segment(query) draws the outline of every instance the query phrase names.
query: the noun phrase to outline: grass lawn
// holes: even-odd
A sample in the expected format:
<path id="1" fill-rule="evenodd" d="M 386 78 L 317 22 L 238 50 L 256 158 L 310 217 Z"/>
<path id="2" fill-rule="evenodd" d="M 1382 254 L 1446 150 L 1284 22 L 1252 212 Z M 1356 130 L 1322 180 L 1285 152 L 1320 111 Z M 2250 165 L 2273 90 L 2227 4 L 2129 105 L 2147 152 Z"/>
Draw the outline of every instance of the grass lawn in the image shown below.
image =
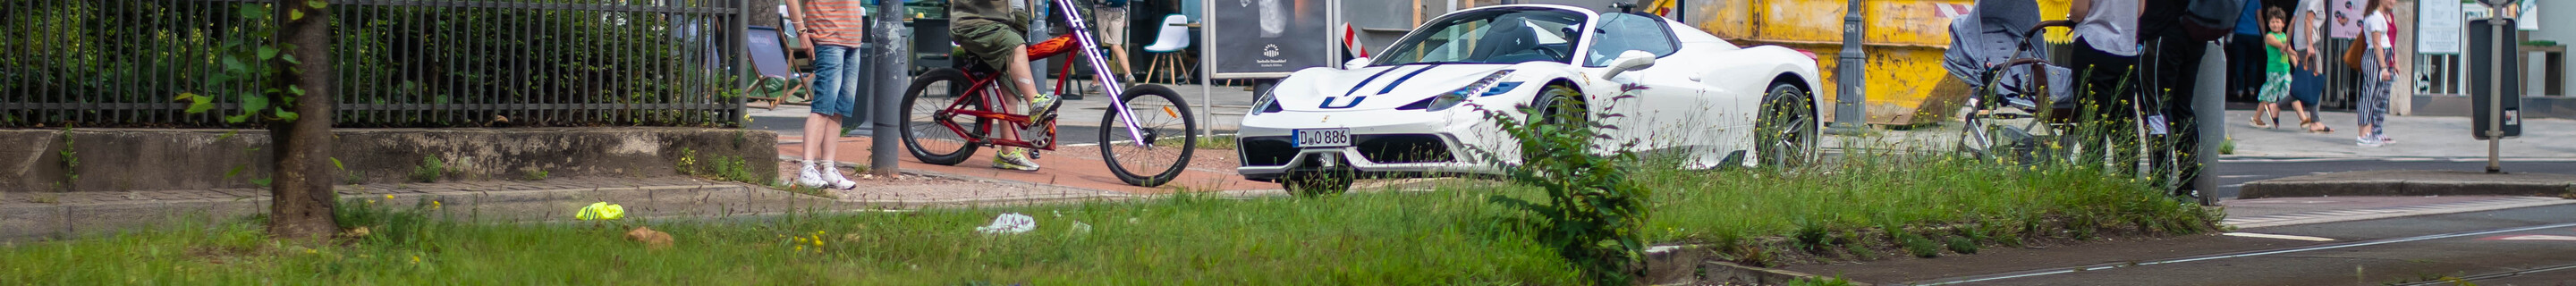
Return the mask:
<path id="1" fill-rule="evenodd" d="M 1500 218 L 1522 215 L 1486 202 L 1489 195 L 1538 196 L 1537 189 L 1469 181 L 1424 191 L 1360 192 L 1325 198 L 1222 199 L 1185 195 L 1135 201 L 999 208 L 793 215 L 753 218 L 516 224 L 472 222 L 456 210 L 426 211 L 429 216 L 449 218 L 419 221 L 382 210 L 365 212 L 373 233 L 343 245 L 313 249 L 268 242 L 256 225 L 240 220 L 65 241 L 0 245 L 0 284 L 450 284 L 600 284 L 630 282 L 657 284 L 1278 284 L 1311 285 L 1386 284 L 1575 284 L 1576 274 L 1564 261 Z M 1991 245 L 2015 238 L 2055 237 L 2092 228 L 2144 230 L 2161 234 L 2205 231 L 2215 217 L 2132 183 L 2089 170 L 2019 171 L 1972 162 L 1921 158 L 1852 162 L 1805 172 L 1643 170 L 1634 177 L 1655 190 L 1648 240 L 1663 243 L 1734 243 L 1745 239 L 1782 238 L 1819 230 L 1886 229 L 1990 229 L 1960 225 L 2013 226 L 1975 236 Z M 1005 211 L 1037 217 L 1036 231 L 1005 236 L 973 232 Z M 633 225 L 667 231 L 678 241 L 672 249 L 650 250 L 621 237 Z"/>

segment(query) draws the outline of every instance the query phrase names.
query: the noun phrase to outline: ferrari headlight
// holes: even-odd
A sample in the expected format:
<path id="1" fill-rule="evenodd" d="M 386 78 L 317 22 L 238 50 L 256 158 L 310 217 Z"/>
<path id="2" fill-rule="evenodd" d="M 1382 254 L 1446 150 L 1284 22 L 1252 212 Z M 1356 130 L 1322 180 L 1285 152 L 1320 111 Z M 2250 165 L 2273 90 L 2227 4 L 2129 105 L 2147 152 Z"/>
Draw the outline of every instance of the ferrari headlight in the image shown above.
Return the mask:
<path id="1" fill-rule="evenodd" d="M 1267 113 L 1278 112 L 1282 111 L 1281 107 L 1277 104 L 1275 91 L 1265 91 L 1257 102 L 1252 107 L 1247 115 L 1257 115 Z"/>
<path id="2" fill-rule="evenodd" d="M 1494 90 L 1502 80 L 1513 72 L 1509 70 L 1501 70 L 1491 74 L 1457 90 L 1441 94 L 1431 100 L 1427 107 L 1428 111 L 1441 111 L 1458 105 L 1470 98 L 1484 96 L 1504 91 L 1508 91 L 1509 87 L 1505 87 L 1501 90 Z"/>

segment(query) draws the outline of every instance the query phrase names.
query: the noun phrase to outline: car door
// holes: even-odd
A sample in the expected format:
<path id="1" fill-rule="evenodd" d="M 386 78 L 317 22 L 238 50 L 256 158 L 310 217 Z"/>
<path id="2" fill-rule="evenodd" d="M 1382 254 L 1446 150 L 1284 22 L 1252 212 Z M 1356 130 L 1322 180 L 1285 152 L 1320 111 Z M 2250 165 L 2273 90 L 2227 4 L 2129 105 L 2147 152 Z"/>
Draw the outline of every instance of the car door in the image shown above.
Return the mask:
<path id="1" fill-rule="evenodd" d="M 1621 54 L 1630 51 L 1644 51 L 1660 58 L 1651 68 L 1618 74 L 1608 80 L 1619 85 L 1618 94 L 1594 95 L 1595 100 L 1609 100 L 1608 104 L 1594 104 L 1595 112 L 1622 116 L 1604 118 L 1605 122 L 1619 126 L 1618 130 L 1608 130 L 1619 143 L 1636 142 L 1640 151 L 1679 152 L 1690 154 L 1710 153 L 1722 134 L 1716 127 L 1728 125 L 1712 112 L 1721 102 L 1711 97 L 1714 88 L 1701 82 L 1701 76 L 1708 67 L 1687 57 L 1674 56 L 1680 44 L 1660 19 L 1631 14 L 1605 14 L 1598 23 L 1592 47 L 1584 57 L 1586 68 L 1605 68 Z"/>

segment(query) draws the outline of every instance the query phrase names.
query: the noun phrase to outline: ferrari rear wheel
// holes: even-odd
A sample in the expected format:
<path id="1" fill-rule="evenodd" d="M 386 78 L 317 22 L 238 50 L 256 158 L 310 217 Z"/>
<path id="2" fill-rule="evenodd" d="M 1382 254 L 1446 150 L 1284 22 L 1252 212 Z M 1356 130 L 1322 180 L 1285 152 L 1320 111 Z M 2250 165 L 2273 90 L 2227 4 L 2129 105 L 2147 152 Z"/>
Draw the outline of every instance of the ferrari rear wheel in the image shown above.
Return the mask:
<path id="1" fill-rule="evenodd" d="M 1773 84 L 1765 97 L 1758 119 L 1755 142 L 1756 151 L 1763 166 L 1798 167 L 1813 159 L 1817 133 L 1817 117 L 1808 93 L 1798 86 L 1784 82 Z"/>

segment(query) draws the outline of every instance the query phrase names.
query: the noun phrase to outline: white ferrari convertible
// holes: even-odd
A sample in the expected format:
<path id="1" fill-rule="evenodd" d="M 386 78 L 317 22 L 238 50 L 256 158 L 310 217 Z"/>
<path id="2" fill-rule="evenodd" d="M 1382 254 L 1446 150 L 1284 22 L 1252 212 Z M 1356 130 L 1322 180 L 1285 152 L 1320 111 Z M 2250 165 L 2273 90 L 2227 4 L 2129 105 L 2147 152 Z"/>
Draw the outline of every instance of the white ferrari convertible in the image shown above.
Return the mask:
<path id="1" fill-rule="evenodd" d="M 1814 54 L 1776 46 L 1741 47 L 1686 25 L 1649 14 L 1603 13 L 1561 5 L 1502 5 L 1458 11 L 1428 21 L 1373 58 L 1354 59 L 1342 68 L 1309 68 L 1292 73 L 1267 94 L 1245 115 L 1238 134 L 1239 174 L 1250 180 L 1279 182 L 1296 192 L 1345 190 L 1355 178 L 1503 173 L 1501 168 L 1518 162 L 1517 144 L 1483 114 L 1489 111 L 1524 117 L 1519 107 L 1573 106 L 1537 109 L 1545 115 L 1568 113 L 1617 128 L 1599 128 L 1594 153 L 1635 152 L 1677 160 L 1685 167 L 1751 166 L 1801 161 L 1814 154 L 1820 111 L 1812 92 L 1820 86 Z"/>

